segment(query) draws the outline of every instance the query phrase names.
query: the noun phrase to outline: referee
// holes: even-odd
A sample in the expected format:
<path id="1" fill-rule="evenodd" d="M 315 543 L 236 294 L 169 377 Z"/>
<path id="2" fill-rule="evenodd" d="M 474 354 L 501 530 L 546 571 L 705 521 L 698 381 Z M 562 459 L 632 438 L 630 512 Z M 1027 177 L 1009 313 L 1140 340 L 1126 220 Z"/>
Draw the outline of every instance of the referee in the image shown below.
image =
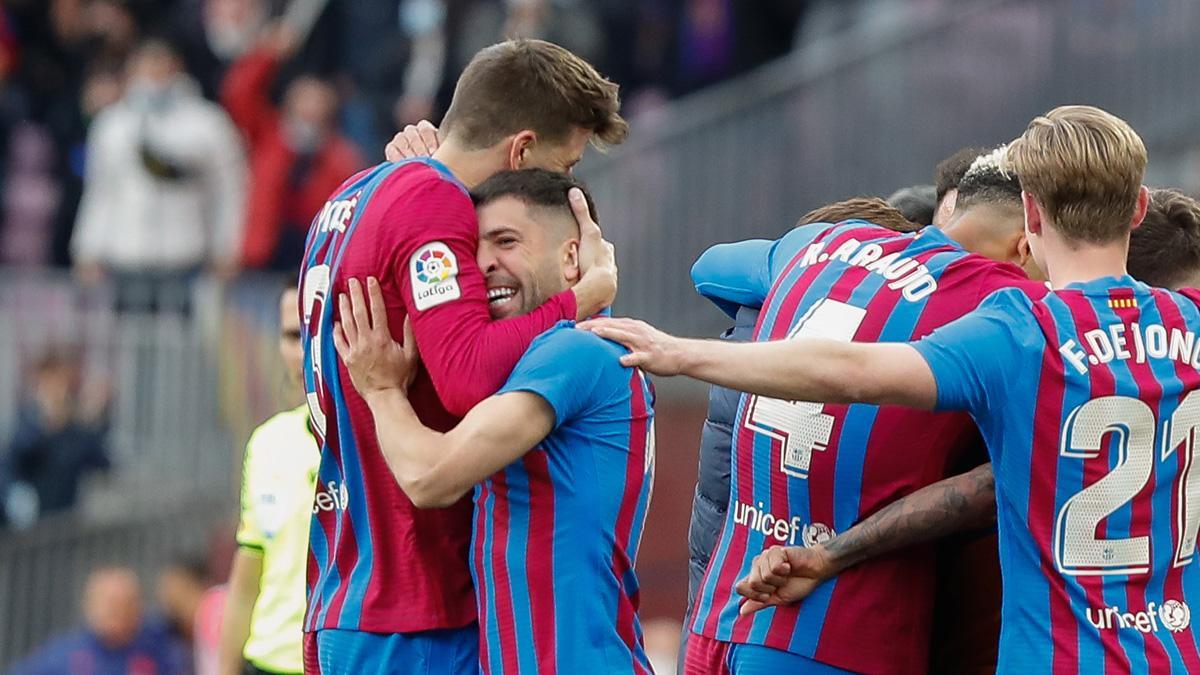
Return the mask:
<path id="1" fill-rule="evenodd" d="M 307 407 L 303 406 L 277 414 L 257 428 L 250 438 L 245 453 L 237 552 L 233 562 L 220 638 L 220 669 L 221 675 L 303 673 L 302 624 L 305 607 L 305 579 L 309 532 L 319 460 L 319 448 L 309 426 Z M 280 350 L 290 380 L 298 389 L 302 368 L 302 348 L 296 289 L 288 287 L 280 298 Z"/>

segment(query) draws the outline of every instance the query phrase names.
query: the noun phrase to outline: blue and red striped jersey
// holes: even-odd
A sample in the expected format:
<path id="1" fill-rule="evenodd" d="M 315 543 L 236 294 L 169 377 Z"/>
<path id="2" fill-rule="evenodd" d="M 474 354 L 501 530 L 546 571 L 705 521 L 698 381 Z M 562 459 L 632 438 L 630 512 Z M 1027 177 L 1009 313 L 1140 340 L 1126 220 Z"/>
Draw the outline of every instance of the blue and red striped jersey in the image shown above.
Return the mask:
<path id="1" fill-rule="evenodd" d="M 1200 315 L 1197 291 L 1174 292 L 1151 288 L 1125 275 L 1069 285 L 1035 300 L 1019 290 L 998 291 L 969 315 L 914 344 L 934 372 L 940 409 L 969 410 L 987 441 L 996 479 L 1003 591 L 1000 672 L 1131 673 L 1200 672 L 1200 646 L 1190 620 L 1190 603 L 1200 598 L 1200 571 L 1194 563 L 1200 522 L 1200 472 L 1193 470 L 1196 430 L 1200 425 Z"/>
<path id="2" fill-rule="evenodd" d="M 924 672 L 927 668 L 935 570 L 932 546 L 914 547 L 862 563 L 817 588 L 804 602 L 740 617 L 735 583 L 749 572 L 754 555 L 773 545 L 815 545 L 892 502 L 945 476 L 963 453 L 978 447 L 979 435 L 966 414 L 921 412 L 902 408 L 786 401 L 743 394 L 734 428 L 730 500 L 726 520 L 695 604 L 694 632 L 723 641 L 768 646 L 856 672 Z M 692 268 L 698 290 L 728 311 L 735 305 L 763 306 L 753 338 L 760 341 L 807 337 L 876 342 L 900 342 L 918 338 L 970 311 L 993 290 L 1016 284 L 1031 284 L 1017 268 L 970 254 L 935 228 L 904 235 L 860 220 L 836 224 L 814 224 L 797 228 L 778 241 L 752 241 L 713 247 Z"/>
<path id="3" fill-rule="evenodd" d="M 500 392 L 532 392 L 548 402 L 556 415 L 554 429 L 538 446 L 476 487 L 472 567 L 482 636 L 480 658 L 483 672 L 525 675 L 560 673 L 650 673 L 638 618 L 639 591 L 634 565 L 652 489 L 654 458 L 652 392 L 642 372 L 619 365 L 624 348 L 563 322 L 535 340 Z"/>
<path id="4" fill-rule="evenodd" d="M 311 224 L 300 281 L 300 308 L 304 336 L 304 381 L 312 422 L 321 444 L 321 462 L 309 537 L 307 632 L 327 628 L 392 633 L 463 627 L 475 621 L 475 606 L 468 563 L 472 506 L 467 498 L 446 509 L 418 510 L 403 493 L 379 451 L 372 415 L 338 359 L 332 336 L 338 296 L 350 278 L 378 277 L 386 301 L 391 334 L 401 337 L 406 316 L 411 318 L 424 366 L 410 390 L 410 401 L 423 424 L 445 432 L 473 405 L 497 391 L 534 338 L 563 318 L 575 318 L 574 294 L 567 290 L 527 315 L 493 322 L 488 313 L 485 280 L 477 265 L 478 223 L 468 191 L 443 165 L 428 159 L 382 164 L 351 177 L 328 202 Z"/>

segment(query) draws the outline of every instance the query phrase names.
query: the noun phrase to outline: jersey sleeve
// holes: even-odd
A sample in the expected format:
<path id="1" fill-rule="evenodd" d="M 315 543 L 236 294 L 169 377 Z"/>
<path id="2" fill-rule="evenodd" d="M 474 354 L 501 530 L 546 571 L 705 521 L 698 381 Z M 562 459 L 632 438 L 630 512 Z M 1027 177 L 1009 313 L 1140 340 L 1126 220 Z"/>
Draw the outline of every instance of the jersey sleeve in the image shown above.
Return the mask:
<path id="1" fill-rule="evenodd" d="M 618 352 L 613 345 L 592 334 L 562 326 L 537 339 L 517 365 L 511 376 L 499 393 L 523 391 L 533 393 L 548 401 L 555 413 L 555 430 L 569 420 L 579 417 L 599 401 L 626 368 L 620 365 Z"/>
<path id="2" fill-rule="evenodd" d="M 1022 372 L 1025 357 L 1037 348 L 1033 342 L 1040 334 L 1033 317 L 1031 304 L 1027 296 L 1017 289 L 1005 289 L 993 293 L 974 311 L 936 330 L 930 335 L 911 344 L 925 360 L 933 374 L 937 390 L 936 410 L 965 410 L 975 414 L 995 409 L 1005 403 L 1008 384 L 1014 372 Z"/>
<path id="3" fill-rule="evenodd" d="M 419 189 L 426 191 L 416 199 L 398 201 L 396 207 L 406 211 L 385 214 L 386 222 L 408 223 L 397 239 L 392 264 L 393 275 L 399 284 L 423 362 L 445 409 L 452 414 L 462 417 L 475 405 L 494 393 L 503 383 L 534 338 L 561 320 L 575 320 L 577 308 L 573 291 L 560 292 L 531 313 L 494 322 L 488 312 L 485 277 L 476 262 L 478 226 L 472 201 L 459 186 L 447 180 L 430 181 Z M 415 204 L 420 210 L 412 213 Z"/>
<path id="4" fill-rule="evenodd" d="M 255 448 L 259 435 L 256 431 L 247 443 L 243 465 L 239 521 L 235 537 L 239 546 L 261 552 L 264 546 L 266 538 L 255 516 Z"/>
<path id="5" fill-rule="evenodd" d="M 810 244 L 831 226 L 825 223 L 815 223 L 795 228 L 783 237 L 775 241 L 758 239 L 716 245 L 708 249 L 698 258 L 691 271 L 692 279 L 698 293 L 711 301 L 732 319 L 736 317 L 738 307 L 760 308 L 768 294 L 776 276 L 782 272 L 784 266 L 804 247 Z"/>

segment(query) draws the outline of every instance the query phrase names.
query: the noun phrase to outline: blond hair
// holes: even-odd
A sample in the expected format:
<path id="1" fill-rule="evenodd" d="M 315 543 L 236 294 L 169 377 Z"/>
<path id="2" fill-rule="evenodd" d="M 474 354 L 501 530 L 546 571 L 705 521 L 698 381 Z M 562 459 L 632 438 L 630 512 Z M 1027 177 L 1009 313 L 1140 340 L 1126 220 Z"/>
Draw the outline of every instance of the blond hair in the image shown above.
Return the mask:
<path id="1" fill-rule="evenodd" d="M 628 135 L 628 124 L 619 113 L 620 103 L 618 85 L 600 75 L 592 65 L 563 47 L 542 40 L 516 39 L 489 46 L 476 54 L 458 80 L 452 101 L 443 121 L 445 131 L 460 138 L 469 149 L 488 148 L 504 138 L 526 129 L 534 131 L 543 139 L 552 143 L 565 141 L 574 126 L 594 132 L 593 143 L 599 146 L 621 143 Z"/>
<path id="2" fill-rule="evenodd" d="M 1142 182 L 1147 159 L 1146 148 L 1138 135 L 1125 121 L 1098 108 L 1078 105 L 1058 107 L 1033 120 L 1022 135 L 1010 144 L 1006 154 L 1007 165 L 1018 175 L 1022 190 L 1031 194 L 1042 207 L 1055 228 L 1069 241 L 1104 244 L 1128 235 Z"/>

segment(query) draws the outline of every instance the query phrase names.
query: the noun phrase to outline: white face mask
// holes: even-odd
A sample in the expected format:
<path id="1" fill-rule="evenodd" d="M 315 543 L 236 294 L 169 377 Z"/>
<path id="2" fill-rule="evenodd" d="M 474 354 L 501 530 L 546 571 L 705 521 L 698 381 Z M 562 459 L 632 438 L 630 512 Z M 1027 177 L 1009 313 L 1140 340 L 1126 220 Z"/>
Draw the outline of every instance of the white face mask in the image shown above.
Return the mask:
<path id="1" fill-rule="evenodd" d="M 298 153 L 305 154 L 313 152 L 320 146 L 324 139 L 324 133 L 319 127 L 298 119 L 291 118 L 286 120 L 284 125 L 285 137 L 292 150 Z"/>
<path id="2" fill-rule="evenodd" d="M 126 98 L 136 106 L 155 111 L 161 110 L 169 104 L 172 97 L 172 90 L 171 81 L 157 81 L 144 78 L 139 78 L 130 82 L 127 88 Z"/>

